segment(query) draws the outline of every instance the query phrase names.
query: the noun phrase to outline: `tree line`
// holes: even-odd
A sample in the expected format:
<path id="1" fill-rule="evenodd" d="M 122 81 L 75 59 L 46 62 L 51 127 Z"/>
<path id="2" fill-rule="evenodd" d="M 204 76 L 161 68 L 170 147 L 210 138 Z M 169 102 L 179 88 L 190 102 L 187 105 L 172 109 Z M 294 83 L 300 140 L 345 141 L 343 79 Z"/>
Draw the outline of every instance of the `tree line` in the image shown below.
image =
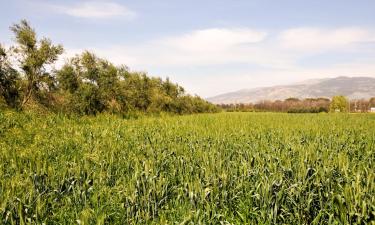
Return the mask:
<path id="1" fill-rule="evenodd" d="M 289 98 L 284 100 L 268 101 L 270 100 L 261 101 L 254 103 L 226 104 L 219 104 L 218 106 L 229 112 L 241 111 L 244 112 L 277 112 L 300 113 L 310 113 L 333 112 L 368 112 L 371 107 L 375 107 L 375 97 L 368 100 L 364 99 L 356 100 L 349 100 L 343 96 L 335 96 L 331 99 L 325 98 L 305 98 L 307 99 Z"/>
<path id="2" fill-rule="evenodd" d="M 69 59 L 60 69 L 54 69 L 54 65 L 64 50 L 62 45 L 54 45 L 49 38 L 38 39 L 35 31 L 25 19 L 20 22 L 9 27 L 14 35 L 15 45 L 7 48 L 0 45 L 0 105 L 21 110 L 32 107 L 36 107 L 52 111 L 85 114 L 95 114 L 103 112 L 121 113 L 138 112 L 154 113 L 165 112 L 180 114 L 211 112 L 219 111 L 218 107 L 197 96 L 193 96 L 186 93 L 183 87 L 171 82 L 168 78 L 164 80 L 160 78 L 152 77 L 143 72 L 134 72 L 124 65 L 118 67 L 105 59 L 99 58 L 93 53 L 86 51 Z"/>

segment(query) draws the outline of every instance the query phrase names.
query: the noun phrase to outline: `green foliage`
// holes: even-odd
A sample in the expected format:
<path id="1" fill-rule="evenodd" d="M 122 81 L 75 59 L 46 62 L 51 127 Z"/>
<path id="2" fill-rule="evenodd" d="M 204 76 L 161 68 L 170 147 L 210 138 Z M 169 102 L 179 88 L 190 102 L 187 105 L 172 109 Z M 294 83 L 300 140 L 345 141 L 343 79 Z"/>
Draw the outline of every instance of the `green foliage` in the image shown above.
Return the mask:
<path id="1" fill-rule="evenodd" d="M 349 108 L 349 101 L 345 98 L 347 97 L 341 96 L 334 96 L 332 99 L 330 106 L 330 111 L 333 112 L 347 112 L 349 111 L 348 106 Z"/>
<path id="2" fill-rule="evenodd" d="M 46 70 L 46 66 L 55 62 L 63 51 L 63 47 L 60 45 L 54 46 L 49 39 L 45 38 L 38 41 L 37 39 L 36 32 L 30 26 L 26 20 L 22 20 L 19 24 L 14 24 L 11 29 L 15 35 L 17 46 L 13 49 L 21 66 L 22 74 L 25 79 L 25 82 L 21 107 L 28 103 L 31 98 L 37 98 L 42 96 L 53 87 L 54 80 L 50 73 Z"/>
<path id="3" fill-rule="evenodd" d="M 198 97 L 193 97 L 185 94 L 184 89 L 176 84 L 171 83 L 169 79 L 163 80 L 159 78 L 148 77 L 146 73 L 130 72 L 125 66 L 117 67 L 103 59 L 96 57 L 93 53 L 86 52 L 73 58 L 59 70 L 56 73 L 58 83 L 58 87 L 63 93 L 62 98 L 65 98 L 65 103 L 71 107 L 64 108 L 85 114 L 94 114 L 105 111 L 109 112 L 128 113 L 134 111 L 141 111 L 147 113 L 153 113 L 168 112 L 182 114 L 190 113 L 213 112 L 218 111 L 218 108 Z"/>
<path id="4" fill-rule="evenodd" d="M 313 114 L 229 113 L 147 118 L 125 120 L 117 116 L 102 114 L 95 117 L 81 117 L 57 115 L 42 116 L 26 113 L 0 112 L 0 221 L 5 224 L 150 224 L 372 224 L 375 217 L 374 137 L 375 116 L 370 114 Z"/>
<path id="5" fill-rule="evenodd" d="M 371 107 L 375 107 L 375 97 L 372 97 L 369 101 L 370 108 Z"/>
<path id="6" fill-rule="evenodd" d="M 277 112 L 300 113 L 313 113 L 328 112 L 329 110 L 330 100 L 325 98 L 307 98 L 303 99 L 293 98 L 288 98 L 282 101 L 281 100 L 271 101 L 261 101 L 257 103 L 250 103 L 228 104 L 224 104 L 218 105 L 222 108 L 228 112 L 266 112 L 264 111 L 273 112 Z"/>
<path id="7" fill-rule="evenodd" d="M 0 45 L 0 99 L 1 97 L 5 100 L 6 104 L 13 108 L 17 108 L 19 105 L 19 82 L 20 82 L 18 73 L 11 65 L 8 59 L 7 53 L 5 49 Z"/>
<path id="8" fill-rule="evenodd" d="M 72 58 L 61 68 L 57 70 L 47 69 L 53 65 L 63 51 L 63 47 L 59 45 L 53 45 L 49 39 L 44 38 L 38 41 L 35 30 L 23 19 L 19 24 L 14 24 L 11 29 L 15 35 L 16 46 L 11 48 L 20 64 L 21 75 L 10 64 L 5 50 L 0 46 L 0 95 L 10 107 L 23 109 L 27 107 L 58 112 L 92 115 L 105 112 L 125 114 L 150 113 L 157 113 L 165 112 L 181 114 L 186 113 L 217 112 L 219 108 L 199 97 L 186 94 L 183 88 L 171 82 L 168 78 L 164 81 L 159 78 L 149 77 L 146 73 L 132 72 L 125 66 L 116 66 L 104 59 L 98 58 L 95 54 L 86 51 Z"/>
<path id="9" fill-rule="evenodd" d="M 317 113 L 328 112 L 328 110 L 326 108 L 322 107 L 305 108 L 304 108 L 303 107 L 299 108 L 292 108 L 288 110 L 288 113 Z"/>

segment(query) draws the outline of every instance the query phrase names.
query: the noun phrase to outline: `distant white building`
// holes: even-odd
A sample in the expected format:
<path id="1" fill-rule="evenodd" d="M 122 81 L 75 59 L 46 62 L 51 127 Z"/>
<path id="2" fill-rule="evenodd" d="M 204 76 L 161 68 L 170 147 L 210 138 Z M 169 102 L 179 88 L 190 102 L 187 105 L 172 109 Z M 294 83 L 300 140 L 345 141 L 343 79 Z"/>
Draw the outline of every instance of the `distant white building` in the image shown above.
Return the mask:
<path id="1" fill-rule="evenodd" d="M 370 110 L 370 112 L 375 113 L 375 107 L 371 107 Z"/>

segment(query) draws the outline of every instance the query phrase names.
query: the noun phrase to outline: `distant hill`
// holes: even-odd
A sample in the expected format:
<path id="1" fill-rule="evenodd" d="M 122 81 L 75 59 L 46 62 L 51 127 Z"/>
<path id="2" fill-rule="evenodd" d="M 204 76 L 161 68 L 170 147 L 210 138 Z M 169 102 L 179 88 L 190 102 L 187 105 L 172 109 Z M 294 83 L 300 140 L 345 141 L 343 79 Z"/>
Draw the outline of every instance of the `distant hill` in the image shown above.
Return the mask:
<path id="1" fill-rule="evenodd" d="M 367 77 L 339 77 L 335 78 L 332 78 L 309 80 L 302 82 L 296 84 L 248 89 L 240 90 L 235 92 L 227 93 L 208 98 L 207 100 L 213 103 L 219 104 L 222 103 L 226 104 L 233 103 L 254 103 L 263 100 L 283 100 L 291 97 L 303 99 L 304 98 L 312 98 L 323 97 L 330 98 L 336 95 L 343 95 L 351 99 L 360 99 L 364 98 L 367 99 L 375 96 L 375 78 Z"/>

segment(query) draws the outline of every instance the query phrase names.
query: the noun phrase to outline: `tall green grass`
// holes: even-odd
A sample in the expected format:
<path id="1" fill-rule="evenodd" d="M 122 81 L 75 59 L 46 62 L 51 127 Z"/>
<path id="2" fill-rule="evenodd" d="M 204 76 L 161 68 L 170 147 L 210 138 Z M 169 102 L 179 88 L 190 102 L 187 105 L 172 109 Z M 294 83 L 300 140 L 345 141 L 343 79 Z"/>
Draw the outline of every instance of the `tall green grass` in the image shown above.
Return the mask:
<path id="1" fill-rule="evenodd" d="M 375 216 L 375 115 L 321 114 L 312 115 L 259 113 L 223 113 L 212 115 L 200 115 L 147 118 L 128 120 L 109 115 L 76 118 L 59 115 L 47 115 L 41 116 L 25 113 L 1 112 L 0 120 L 0 221 L 5 224 L 210 224 L 374 224 Z"/>

